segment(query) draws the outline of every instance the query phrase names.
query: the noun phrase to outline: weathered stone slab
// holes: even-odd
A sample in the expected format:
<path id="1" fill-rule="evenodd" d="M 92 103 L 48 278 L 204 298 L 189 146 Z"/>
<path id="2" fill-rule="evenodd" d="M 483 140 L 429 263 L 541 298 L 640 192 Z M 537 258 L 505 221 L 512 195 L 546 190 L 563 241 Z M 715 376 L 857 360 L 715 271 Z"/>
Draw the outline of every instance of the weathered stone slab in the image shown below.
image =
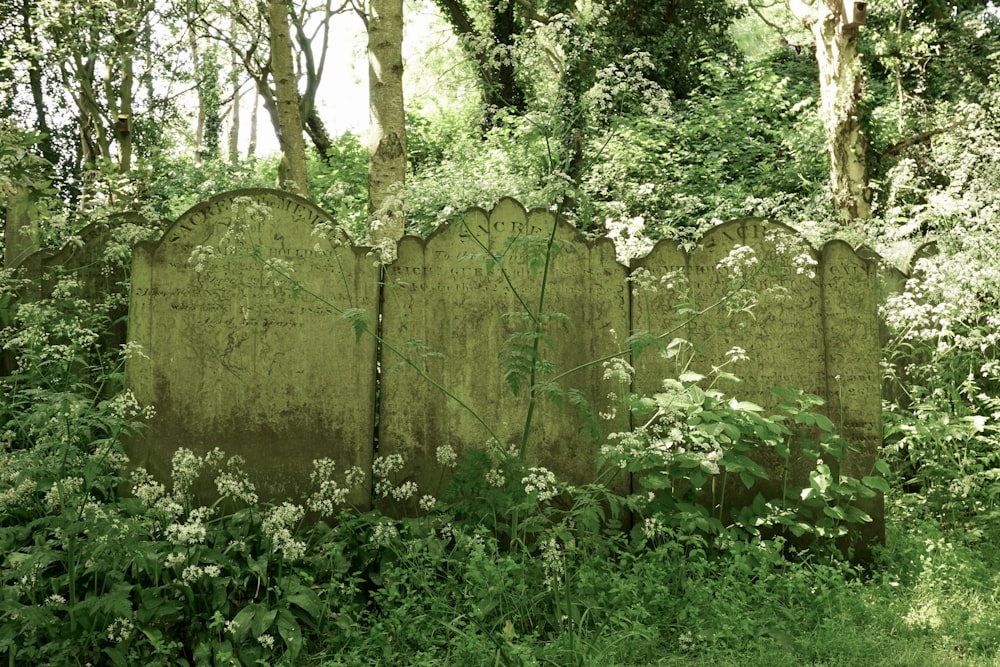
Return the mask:
<path id="1" fill-rule="evenodd" d="M 781 400 L 770 390 L 791 385 L 827 400 L 822 412 L 834 422 L 838 432 L 862 450 L 845 456 L 841 468 L 855 477 L 870 475 L 881 444 L 880 355 L 877 262 L 858 254 L 843 242 L 830 242 L 820 254 L 789 227 L 766 220 L 750 218 L 725 223 L 709 231 L 698 248 L 688 255 L 666 240 L 638 263 L 636 272 L 649 274 L 633 283 L 633 330 L 642 329 L 655 335 L 676 328 L 685 316 L 701 313 L 663 341 L 677 335 L 691 341 L 690 369 L 710 377 L 716 368 L 735 374 L 741 382 L 717 385 L 721 390 L 774 411 Z M 648 352 L 636 359 L 636 390 L 642 393 L 656 392 L 664 377 L 676 377 L 690 358 L 682 352 L 671 360 Z M 725 493 L 728 507 L 744 506 L 762 488 L 768 494 L 780 494 L 782 461 L 774 452 L 759 451 L 756 458 L 770 473 L 773 481 L 749 492 L 739 483 L 730 484 Z M 862 530 L 864 541 L 881 539 L 883 529 L 881 498 L 863 505 L 875 521 Z M 807 460 L 791 469 L 793 483 L 806 485 Z M 656 291 L 642 290 L 642 282 L 657 284 Z M 662 275 L 674 276 L 663 283 L 655 280 Z"/>
<path id="2" fill-rule="evenodd" d="M 419 485 L 422 493 L 440 493 L 444 478 L 434 456 L 438 445 L 449 445 L 457 451 L 482 447 L 490 441 L 490 432 L 470 411 L 474 411 L 507 447 L 520 448 L 526 420 L 531 378 L 524 377 L 516 397 L 504 379 L 504 364 L 513 361 L 503 351 L 513 342 L 530 348 L 533 338 L 517 334 L 531 331 L 534 323 L 523 313 L 537 309 L 544 268 L 544 246 L 554 232 L 555 252 L 548 270 L 543 308 L 545 339 L 540 346 L 540 357 L 552 363 L 551 371 L 536 378 L 541 383 L 622 347 L 628 332 L 628 295 L 624 268 L 616 262 L 613 245 L 606 240 L 590 244 L 573 228 L 542 209 L 528 212 L 515 200 L 504 199 L 491 211 L 469 210 L 462 220 L 440 228 L 425 240 L 407 236 L 400 242 L 397 262 L 387 267 L 382 324 L 385 342 L 417 359 L 428 376 L 462 400 L 469 410 L 444 394 L 384 347 L 379 454 L 402 454 L 407 462 L 406 474 Z M 592 438 L 566 399 L 562 411 L 544 396 L 532 416 L 526 453 L 529 461 L 552 469 L 562 479 L 577 484 L 594 480 L 599 439 Z M 603 381 L 603 367 L 596 363 L 557 380 L 560 390 L 580 389 L 594 411 L 607 411 L 607 392 L 622 390 Z M 605 430 L 627 430 L 627 417 L 619 412 L 615 419 L 600 422 Z M 487 258 L 484 247 L 503 260 L 498 263 Z M 627 490 L 627 480 L 621 479 L 618 488 Z"/>
<path id="3" fill-rule="evenodd" d="M 831 241 L 824 245 L 821 260 L 823 330 L 826 356 L 827 415 L 834 424 L 836 432 L 850 442 L 858 450 L 848 452 L 840 463 L 840 472 L 859 479 L 877 473 L 873 467 L 882 447 L 881 382 L 881 341 L 879 312 L 879 267 L 877 263 L 861 257 L 844 241 Z M 856 501 L 873 519 L 873 523 L 861 525 L 861 539 L 853 538 L 860 551 L 884 540 L 883 499 L 880 495 L 875 498 Z"/>
<path id="4" fill-rule="evenodd" d="M 223 194 L 192 208 L 171 225 L 159 242 L 140 244 L 134 254 L 129 340 L 141 345 L 147 358 L 133 357 L 127 366 L 127 381 L 141 403 L 154 405 L 157 414 L 144 432 L 127 443 L 131 459 L 162 478 L 168 477 L 172 453 L 181 446 L 202 454 L 218 446 L 229 455 L 241 454 L 261 497 L 277 500 L 307 492 L 313 459 L 333 458 L 341 472 L 354 465 L 370 471 L 373 437 L 375 381 L 375 344 L 372 336 L 362 336 L 358 343 L 349 324 L 338 321 L 338 311 L 354 308 L 366 309 L 373 324 L 377 319 L 378 270 L 360 249 L 327 241 L 313 233 L 333 220 L 303 198 L 275 191 L 251 190 Z M 274 270 L 290 271 L 295 281 L 323 299 L 301 292 Z M 371 497 L 369 488 L 354 491 L 351 501 L 364 507 Z"/>

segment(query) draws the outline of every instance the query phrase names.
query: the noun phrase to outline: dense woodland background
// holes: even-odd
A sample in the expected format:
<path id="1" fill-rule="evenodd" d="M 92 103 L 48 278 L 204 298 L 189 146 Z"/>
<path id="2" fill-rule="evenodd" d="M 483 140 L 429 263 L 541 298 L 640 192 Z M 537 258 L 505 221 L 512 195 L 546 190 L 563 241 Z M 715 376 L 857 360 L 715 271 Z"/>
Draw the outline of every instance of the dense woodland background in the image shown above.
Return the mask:
<path id="1" fill-rule="evenodd" d="M 12 0 L 0 6 L 0 185 L 5 227 L 0 336 L 12 372 L 0 382 L 0 580 L 0 654 L 14 664 L 627 664 L 987 665 L 1000 661 L 1000 552 L 1000 354 L 1000 7 L 972 0 L 837 0 L 437 1 L 209 0 Z M 616 501 L 644 520 L 625 538 L 601 509 L 616 505 L 596 491 L 580 492 L 570 512 L 547 505 L 557 487 L 519 459 L 465 461 L 455 490 L 420 519 L 395 521 L 375 513 L 344 515 L 334 525 L 303 525 L 301 506 L 262 507 L 223 458 L 180 459 L 172 489 L 145 479 L 121 480 L 119 438 L 143 413 L 123 389 L 123 353 L 104 344 L 124 306 L 121 290 L 83 299 L 68 282 L 43 298 L 12 269 L 28 250 L 73 244 L 88 223 L 111 223 L 113 238 L 102 262 L 127 268 L 134 243 L 155 237 L 184 210 L 216 193 L 244 187 L 278 187 L 305 195 L 332 214 L 352 239 L 367 244 L 428 232 L 460 211 L 512 195 L 528 206 L 552 207 L 586 233 L 614 237 L 622 261 L 642 255 L 660 237 L 692 243 L 712 224 L 740 216 L 766 216 L 794 226 L 816 244 L 835 236 L 868 246 L 919 277 L 885 302 L 884 401 L 887 544 L 870 563 L 855 565 L 814 527 L 810 547 L 796 550 L 752 527 L 711 523 L 693 509 L 662 511 L 636 497 Z M 331 72 L 350 65 L 326 56 L 350 16 L 368 38 L 371 132 L 334 134 L 319 99 Z M 200 507 L 190 495 L 190 474 L 214 469 L 234 506 Z M 703 394 L 681 421 L 693 428 L 706 410 L 741 430 L 753 421 L 747 412 Z M 933 239 L 939 252 L 909 267 L 914 250 Z M 794 510 L 757 517 L 789 527 Z M 419 34 L 407 29 L 407 17 L 430 14 Z M 815 496 L 826 494 L 829 477 L 819 476 Z M 507 487 L 490 486 L 506 470 Z"/>

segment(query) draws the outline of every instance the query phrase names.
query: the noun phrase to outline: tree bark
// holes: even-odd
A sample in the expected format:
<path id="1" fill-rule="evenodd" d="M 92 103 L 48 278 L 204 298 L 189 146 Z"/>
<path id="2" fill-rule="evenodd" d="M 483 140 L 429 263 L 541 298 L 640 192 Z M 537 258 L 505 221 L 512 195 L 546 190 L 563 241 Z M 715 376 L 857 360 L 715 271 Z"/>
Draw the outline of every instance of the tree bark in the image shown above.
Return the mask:
<path id="1" fill-rule="evenodd" d="M 401 238 L 405 229 L 401 195 L 406 169 L 406 138 L 402 74 L 403 0 L 371 0 L 368 25 L 369 82 L 371 127 L 368 188 L 369 231 L 373 240 Z"/>
<path id="2" fill-rule="evenodd" d="M 821 98 L 820 110 L 830 162 L 830 185 L 835 209 L 844 220 L 867 219 L 870 215 L 870 191 L 868 179 L 867 140 L 858 116 L 863 79 L 858 52 L 859 26 L 847 24 L 842 0 L 818 0 L 813 7 L 800 0 L 789 0 L 789 5 L 795 15 L 811 29 L 815 38 Z"/>
<path id="3" fill-rule="evenodd" d="M 309 195 L 303 127 L 299 109 L 299 97 L 295 77 L 290 34 L 288 8 L 285 0 L 268 0 L 270 39 L 270 70 L 275 83 L 275 114 L 277 121 L 279 143 L 283 154 L 281 174 L 281 187 L 305 197 Z"/>

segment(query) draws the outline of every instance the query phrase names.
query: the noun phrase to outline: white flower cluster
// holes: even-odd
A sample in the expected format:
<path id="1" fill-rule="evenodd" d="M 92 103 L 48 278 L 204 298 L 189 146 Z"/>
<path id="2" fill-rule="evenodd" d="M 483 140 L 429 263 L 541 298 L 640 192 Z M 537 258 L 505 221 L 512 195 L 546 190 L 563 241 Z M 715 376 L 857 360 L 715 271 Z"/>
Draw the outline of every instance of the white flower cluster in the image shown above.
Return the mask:
<path id="1" fill-rule="evenodd" d="M 745 349 L 737 346 L 730 349 L 725 355 L 727 363 L 734 363 L 748 361 L 749 359 Z"/>
<path id="2" fill-rule="evenodd" d="M 73 500 L 73 497 L 81 493 L 83 489 L 84 480 L 79 477 L 67 477 L 53 483 L 53 485 L 45 495 L 45 505 L 51 511 L 58 510 L 62 505 L 63 500 Z"/>
<path id="3" fill-rule="evenodd" d="M 736 278 L 747 278 L 759 263 L 757 255 L 753 248 L 743 245 L 737 245 L 730 251 L 728 255 L 718 262 L 716 266 L 717 270 L 730 272 Z"/>
<path id="4" fill-rule="evenodd" d="M 214 259 L 216 255 L 214 247 L 202 245 L 196 245 L 191 252 L 187 262 L 192 265 L 196 273 L 202 273 L 207 263 L 209 263 Z"/>
<path id="5" fill-rule="evenodd" d="M 348 488 L 339 486 L 334 477 L 336 465 L 332 459 L 323 458 L 313 461 L 313 470 L 310 476 L 311 481 L 316 489 L 307 501 L 308 508 L 312 511 L 328 517 L 334 515 L 339 507 L 347 501 Z"/>
<path id="6" fill-rule="evenodd" d="M 414 496 L 418 491 L 416 483 L 409 481 L 396 487 L 389 478 L 392 474 L 403 469 L 404 465 L 404 458 L 398 454 L 391 454 L 377 457 L 373 460 L 372 469 L 374 479 L 376 496 L 380 498 L 391 496 L 398 501 L 406 500 Z"/>
<path id="7" fill-rule="evenodd" d="M 436 448 L 436 459 L 438 463 L 446 467 L 451 468 L 456 467 L 458 458 L 457 453 L 451 445 L 445 444 Z"/>
<path id="8" fill-rule="evenodd" d="M 127 641 L 131 636 L 134 629 L 134 623 L 131 618 L 122 617 L 118 617 L 107 627 L 106 634 L 108 640 L 115 643 L 119 643 Z"/>
<path id="9" fill-rule="evenodd" d="M 437 499 L 430 495 L 425 495 L 421 497 L 418 505 L 421 510 L 425 512 L 430 512 L 435 508 L 437 504 Z"/>
<path id="10" fill-rule="evenodd" d="M 378 547 L 387 547 L 398 541 L 399 535 L 397 527 L 393 524 L 388 522 L 380 522 L 374 525 L 371 541 L 372 544 Z"/>
<path id="11" fill-rule="evenodd" d="M 614 357 L 603 362 L 604 371 L 603 374 L 603 379 L 626 385 L 630 383 L 635 372 L 634 367 L 623 357 Z"/>
<path id="12" fill-rule="evenodd" d="M 642 525 L 642 530 L 643 534 L 648 541 L 654 541 L 665 533 L 666 528 L 661 519 L 655 516 L 645 518 Z"/>
<path id="13" fill-rule="evenodd" d="M 391 489 L 390 494 L 395 500 L 401 502 L 409 499 L 416 495 L 419 489 L 414 481 L 406 481 L 400 485 Z"/>
<path id="14" fill-rule="evenodd" d="M 245 461 L 241 456 L 236 455 L 227 460 L 227 468 L 216 475 L 215 484 L 220 497 L 229 498 L 240 501 L 248 505 L 254 505 L 259 501 L 254 485 L 243 468 Z"/>
<path id="15" fill-rule="evenodd" d="M 286 502 L 281 505 L 273 508 L 266 515 L 261 525 L 263 531 L 271 541 L 271 548 L 274 553 L 281 553 L 289 560 L 295 560 L 304 556 L 306 548 L 304 543 L 294 538 L 293 531 L 304 515 L 304 509 L 300 506 Z"/>
<path id="16" fill-rule="evenodd" d="M 210 564 L 202 566 L 193 564 L 185 567 L 182 573 L 182 580 L 190 586 L 197 582 L 203 577 L 214 578 L 221 576 L 221 570 L 220 566 L 214 564 Z"/>
<path id="17" fill-rule="evenodd" d="M 60 278 L 57 282 L 52 291 L 52 298 L 56 300 L 68 299 L 73 297 L 73 292 L 80 287 L 80 280 L 74 276 L 68 275 Z"/>
<path id="18" fill-rule="evenodd" d="M 152 419 L 155 415 L 155 409 L 151 406 L 141 406 L 131 389 L 127 389 L 110 401 L 111 410 L 113 415 L 122 420 L 128 420 L 139 418 L 146 420 Z"/>
<path id="19" fill-rule="evenodd" d="M 192 545 L 204 543 L 207 535 L 205 520 L 210 517 L 211 509 L 206 507 L 198 507 L 191 511 L 185 522 L 176 522 L 169 525 L 166 530 L 166 537 L 176 544 L 181 545 Z"/>
<path id="20" fill-rule="evenodd" d="M 150 473 L 143 468 L 138 468 L 132 473 L 131 478 L 133 483 L 132 494 L 142 502 L 147 507 L 160 509 L 173 517 L 179 516 L 183 512 L 183 508 L 173 497 L 168 495 L 165 486 L 154 479 Z"/>
<path id="21" fill-rule="evenodd" d="M 807 275 L 810 280 L 817 278 L 815 270 L 819 262 L 813 256 L 811 252 L 806 251 L 796 255 L 793 259 L 793 264 L 797 275 Z"/>
<path id="22" fill-rule="evenodd" d="M 565 575 L 565 566 L 563 550 L 557 539 L 553 537 L 541 542 L 539 546 L 543 569 L 545 574 L 544 581 L 546 587 L 551 588 L 562 583 Z"/>
<path id="23" fill-rule="evenodd" d="M 485 473 L 485 480 L 490 487 L 495 488 L 502 488 L 506 483 L 506 478 L 502 471 L 497 468 L 492 468 Z"/>
<path id="24" fill-rule="evenodd" d="M 616 258 L 621 262 L 626 264 L 632 259 L 646 255 L 652 249 L 654 242 L 645 232 L 645 218 L 641 216 L 617 219 L 609 217 L 605 219 L 606 236 L 614 242 L 616 251 Z"/>
<path id="25" fill-rule="evenodd" d="M 545 502 L 552 499 L 558 494 L 557 481 L 554 473 L 543 467 L 532 467 L 528 469 L 528 475 L 522 478 L 521 482 L 524 487 L 525 493 L 530 495 L 537 494 L 537 498 L 539 502 Z"/>

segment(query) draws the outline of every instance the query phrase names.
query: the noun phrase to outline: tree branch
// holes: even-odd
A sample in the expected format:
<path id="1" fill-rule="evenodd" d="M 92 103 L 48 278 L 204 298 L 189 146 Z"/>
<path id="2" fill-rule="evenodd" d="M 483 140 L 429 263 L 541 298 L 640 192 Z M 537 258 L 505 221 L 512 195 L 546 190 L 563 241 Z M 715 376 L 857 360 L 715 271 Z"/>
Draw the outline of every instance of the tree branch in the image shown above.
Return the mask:
<path id="1" fill-rule="evenodd" d="M 880 160 L 898 155 L 905 150 L 913 146 L 927 142 L 935 136 L 945 133 L 955 128 L 968 123 L 973 119 L 970 118 L 964 118 L 943 126 L 931 129 L 906 138 L 895 143 L 884 150 L 880 156 Z"/>

